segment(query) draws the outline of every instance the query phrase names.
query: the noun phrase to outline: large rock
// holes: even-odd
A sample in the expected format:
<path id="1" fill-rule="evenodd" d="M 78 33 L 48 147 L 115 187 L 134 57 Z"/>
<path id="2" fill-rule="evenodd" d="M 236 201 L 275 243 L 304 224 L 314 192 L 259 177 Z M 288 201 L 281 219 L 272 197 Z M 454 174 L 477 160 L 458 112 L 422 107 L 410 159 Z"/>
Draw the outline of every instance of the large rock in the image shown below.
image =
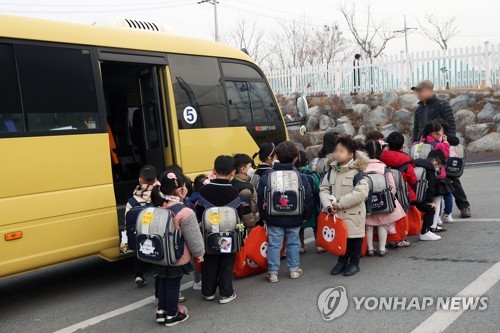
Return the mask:
<path id="1" fill-rule="evenodd" d="M 358 134 L 362 134 L 365 135 L 370 132 L 373 131 L 378 130 L 378 127 L 374 124 L 366 124 L 366 123 L 362 125 L 358 128 Z"/>
<path id="2" fill-rule="evenodd" d="M 320 116 L 319 125 L 319 129 L 322 131 L 328 130 L 327 129 L 335 126 L 335 121 L 326 115 L 322 115 Z"/>
<path id="3" fill-rule="evenodd" d="M 399 132 L 400 129 L 398 125 L 396 124 L 389 124 L 385 125 L 380 128 L 380 132 L 384 135 L 384 138 L 387 138 L 389 134 L 390 134 L 393 132 Z"/>
<path id="4" fill-rule="evenodd" d="M 450 95 L 446 93 L 440 93 L 436 94 L 437 98 L 445 100 L 449 100 L 450 99 Z"/>
<path id="5" fill-rule="evenodd" d="M 365 104 L 356 104 L 352 105 L 352 110 L 357 114 L 362 114 L 370 111 L 371 109 L 371 107 L 369 105 Z"/>
<path id="6" fill-rule="evenodd" d="M 476 120 L 476 114 L 473 112 L 469 110 L 463 109 L 465 110 L 460 110 L 455 113 L 454 116 L 456 124 L 457 129 L 460 130 L 466 129 L 464 128 L 469 125 L 475 124 Z"/>
<path id="7" fill-rule="evenodd" d="M 459 142 L 460 144 L 465 146 L 465 140 L 464 136 L 460 133 L 459 134 L 457 131 L 456 136 L 459 140 Z"/>
<path id="8" fill-rule="evenodd" d="M 469 101 L 469 97 L 466 95 L 460 95 L 456 97 L 451 99 L 450 101 L 450 105 L 453 111 L 458 111 L 464 109 L 468 107 L 470 102 Z"/>
<path id="9" fill-rule="evenodd" d="M 489 133 L 490 128 L 490 124 L 473 124 L 475 125 L 470 125 L 466 126 L 465 133 L 465 138 L 470 141 L 474 141 L 478 140 Z"/>
<path id="10" fill-rule="evenodd" d="M 315 130 L 319 127 L 319 123 L 321 115 L 320 111 L 318 106 L 314 106 L 307 111 L 306 120 L 306 127 L 308 132 L 311 132 Z"/>
<path id="11" fill-rule="evenodd" d="M 399 97 L 399 102 L 403 108 L 407 109 L 408 110 L 415 111 L 418 105 L 418 99 L 416 95 L 414 94 L 405 94 L 400 96 Z"/>
<path id="12" fill-rule="evenodd" d="M 324 135 L 324 131 L 317 131 L 313 132 L 309 132 L 305 134 L 304 139 L 299 141 L 306 147 L 318 145 L 322 144 Z"/>
<path id="13" fill-rule="evenodd" d="M 372 107 L 376 107 L 381 105 L 382 103 L 381 97 L 377 95 L 369 95 L 367 99 L 368 104 Z"/>
<path id="14" fill-rule="evenodd" d="M 493 121 L 495 124 L 500 123 L 500 113 L 498 113 L 493 119 Z"/>
<path id="15" fill-rule="evenodd" d="M 345 135 L 353 136 L 355 132 L 355 130 L 354 126 L 350 123 L 344 123 L 333 128 L 333 132 L 334 131 L 340 134 L 347 134 Z"/>
<path id="16" fill-rule="evenodd" d="M 293 102 L 292 101 L 288 101 L 281 109 L 283 114 L 285 115 L 289 115 L 293 118 L 297 118 L 298 116 L 297 109 Z"/>
<path id="17" fill-rule="evenodd" d="M 491 133 L 471 143 L 467 146 L 468 151 L 471 152 L 480 152 L 487 151 L 500 150 L 500 133 Z"/>
<path id="18" fill-rule="evenodd" d="M 352 108 L 352 105 L 356 104 L 360 104 L 364 102 L 363 101 L 362 98 L 356 95 L 355 96 L 349 95 L 342 95 L 341 98 L 345 108 Z"/>
<path id="19" fill-rule="evenodd" d="M 352 138 L 355 140 L 365 141 L 366 136 L 363 134 L 358 134 Z"/>
<path id="20" fill-rule="evenodd" d="M 393 91 L 389 91 L 391 92 L 385 92 L 382 96 L 382 104 L 387 105 L 389 105 L 397 103 L 399 98 L 397 93 Z"/>
<path id="21" fill-rule="evenodd" d="M 340 125 L 348 123 L 352 123 L 349 117 L 345 116 L 341 116 L 343 117 L 338 118 L 336 122 L 338 126 L 339 125 Z"/>
<path id="22" fill-rule="evenodd" d="M 317 156 L 322 147 L 322 145 L 313 145 L 315 146 L 310 146 L 305 149 L 305 151 L 307 155 L 308 160 L 311 161 Z"/>
<path id="23" fill-rule="evenodd" d="M 408 123 L 413 124 L 414 120 L 414 113 L 411 112 L 405 109 L 400 109 L 396 111 L 395 110 L 393 117 L 393 119 L 399 122 L 404 123 Z"/>
<path id="24" fill-rule="evenodd" d="M 380 106 L 374 109 L 374 110 L 364 114 L 364 123 L 371 123 L 373 124 L 386 123 L 390 121 L 392 117 L 392 111 L 389 107 Z"/>
<path id="25" fill-rule="evenodd" d="M 495 116 L 500 113 L 500 109 L 497 106 L 490 103 L 487 103 L 477 115 L 477 119 L 482 122 L 490 122 L 494 121 Z"/>

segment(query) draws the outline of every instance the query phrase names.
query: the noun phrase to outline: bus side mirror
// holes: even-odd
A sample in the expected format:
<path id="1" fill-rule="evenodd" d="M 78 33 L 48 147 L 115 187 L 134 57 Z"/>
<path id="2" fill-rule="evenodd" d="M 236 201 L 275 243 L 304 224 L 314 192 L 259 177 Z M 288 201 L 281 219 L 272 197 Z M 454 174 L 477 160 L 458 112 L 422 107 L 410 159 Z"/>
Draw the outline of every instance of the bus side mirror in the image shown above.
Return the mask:
<path id="1" fill-rule="evenodd" d="M 299 116 L 303 118 L 306 116 L 308 108 L 308 104 L 306 98 L 303 96 L 301 96 L 296 99 L 296 100 L 297 109 Z"/>

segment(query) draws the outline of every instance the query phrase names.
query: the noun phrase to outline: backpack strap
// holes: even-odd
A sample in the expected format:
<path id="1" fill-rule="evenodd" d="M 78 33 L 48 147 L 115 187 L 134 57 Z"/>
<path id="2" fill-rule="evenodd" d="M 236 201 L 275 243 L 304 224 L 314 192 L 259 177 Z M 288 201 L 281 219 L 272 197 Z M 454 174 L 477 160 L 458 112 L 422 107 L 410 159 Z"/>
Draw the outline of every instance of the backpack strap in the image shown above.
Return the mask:
<path id="1" fill-rule="evenodd" d="M 198 204 L 206 208 L 209 208 L 216 207 L 216 206 L 204 198 L 205 197 L 200 196 L 199 201 L 198 199 Z"/>
<path id="2" fill-rule="evenodd" d="M 406 163 L 397 168 L 394 168 L 397 170 L 401 172 L 403 172 L 407 170 L 407 169 L 410 165 L 409 161 L 408 163 Z"/>
<path id="3" fill-rule="evenodd" d="M 361 181 L 364 177 L 364 174 L 361 172 L 359 172 L 354 176 L 353 181 L 353 186 L 357 186 Z"/>
<path id="4" fill-rule="evenodd" d="M 236 198 L 232 201 L 229 203 L 223 206 L 230 207 L 236 209 L 241 205 L 241 199 L 238 197 Z"/>
<path id="5" fill-rule="evenodd" d="M 176 215 L 183 209 L 187 207 L 184 204 L 178 203 L 167 208 L 175 215 Z"/>
<path id="6" fill-rule="evenodd" d="M 133 197 L 129 198 L 127 202 L 130 204 L 131 208 L 133 208 L 141 205 L 135 197 L 136 196 L 131 196 Z"/>
<path id="7" fill-rule="evenodd" d="M 200 197 L 199 201 L 198 199 L 198 204 L 206 208 L 210 208 L 217 207 L 217 206 L 209 202 L 209 201 L 202 197 Z M 226 207 L 230 207 L 236 209 L 241 205 L 241 199 L 238 197 L 229 203 L 225 205 L 222 206 Z"/>

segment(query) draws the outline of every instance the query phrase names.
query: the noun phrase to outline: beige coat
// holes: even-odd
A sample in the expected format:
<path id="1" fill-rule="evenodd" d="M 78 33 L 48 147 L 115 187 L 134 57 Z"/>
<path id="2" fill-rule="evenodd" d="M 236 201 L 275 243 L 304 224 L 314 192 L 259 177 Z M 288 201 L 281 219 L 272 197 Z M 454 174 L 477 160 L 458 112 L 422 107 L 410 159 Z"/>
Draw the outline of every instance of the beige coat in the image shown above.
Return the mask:
<path id="1" fill-rule="evenodd" d="M 365 170 L 368 159 L 366 155 L 361 152 L 356 152 L 356 158 L 351 160 L 346 165 L 339 165 L 330 155 L 328 165 L 332 167 L 330 177 L 326 174 L 320 187 L 320 197 L 323 208 L 329 208 L 332 204 L 329 196 L 333 194 L 337 201 L 339 208 L 337 215 L 344 221 L 348 230 L 348 238 L 362 238 L 365 234 L 365 226 L 366 210 L 365 201 L 368 195 L 369 187 L 367 182 L 364 178 L 354 187 L 354 175 Z"/>

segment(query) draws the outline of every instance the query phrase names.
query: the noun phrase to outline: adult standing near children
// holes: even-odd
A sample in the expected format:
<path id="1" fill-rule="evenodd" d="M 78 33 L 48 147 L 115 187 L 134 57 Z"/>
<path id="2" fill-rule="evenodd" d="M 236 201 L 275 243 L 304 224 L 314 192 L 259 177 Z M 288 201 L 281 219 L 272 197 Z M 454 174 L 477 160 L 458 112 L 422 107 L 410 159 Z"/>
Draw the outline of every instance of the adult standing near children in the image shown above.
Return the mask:
<path id="1" fill-rule="evenodd" d="M 456 135 L 456 126 L 452 108 L 446 100 L 437 98 L 433 91 L 434 85 L 432 81 L 428 80 L 424 80 L 411 89 L 416 92 L 419 102 L 414 117 L 413 138 L 413 142 L 419 142 L 424 128 L 427 123 L 434 120 L 441 122 L 446 130 L 448 141 L 451 145 L 459 145 L 459 140 Z M 471 217 L 471 209 L 466 195 L 459 178 L 449 177 L 453 181 L 455 202 L 460 211 L 462 219 Z"/>

